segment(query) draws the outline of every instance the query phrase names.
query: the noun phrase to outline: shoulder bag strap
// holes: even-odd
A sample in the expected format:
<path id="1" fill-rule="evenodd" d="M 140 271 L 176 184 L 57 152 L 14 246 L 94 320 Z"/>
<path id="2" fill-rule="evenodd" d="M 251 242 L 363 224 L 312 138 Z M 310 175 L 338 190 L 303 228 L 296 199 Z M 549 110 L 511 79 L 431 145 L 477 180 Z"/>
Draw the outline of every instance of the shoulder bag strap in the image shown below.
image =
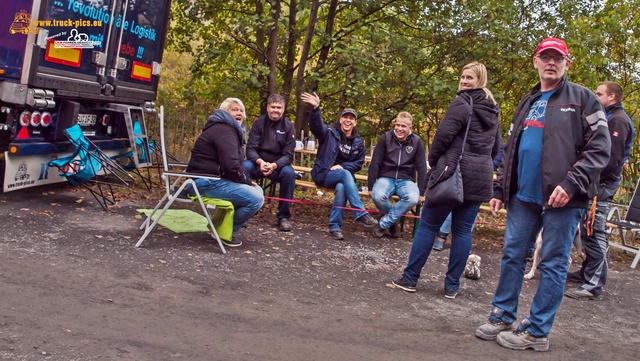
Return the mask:
<path id="1" fill-rule="evenodd" d="M 464 152 L 464 150 L 468 133 L 469 131 L 471 120 L 473 112 L 473 100 L 471 96 L 469 96 L 469 100 L 471 109 L 469 114 L 468 117 L 468 122 L 466 128 L 465 134 L 463 140 L 462 146 L 462 150 L 460 155 L 459 160 L 461 159 Z"/>

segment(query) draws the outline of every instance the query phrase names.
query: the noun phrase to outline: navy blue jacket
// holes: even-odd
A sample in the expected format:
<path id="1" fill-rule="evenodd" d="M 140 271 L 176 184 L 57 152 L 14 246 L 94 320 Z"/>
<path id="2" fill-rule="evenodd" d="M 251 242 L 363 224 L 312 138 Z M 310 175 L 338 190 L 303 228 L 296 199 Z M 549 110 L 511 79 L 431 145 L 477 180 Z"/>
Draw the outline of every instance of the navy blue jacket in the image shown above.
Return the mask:
<path id="1" fill-rule="evenodd" d="M 632 124 L 629 117 L 625 112 L 620 102 L 610 106 L 605 109 L 611 141 L 610 160 L 606 167 L 602 170 L 600 181 L 604 186 L 618 186 L 624 163 L 629 156 L 634 136 L 634 132 Z"/>
<path id="2" fill-rule="evenodd" d="M 314 181 L 317 186 L 322 186 L 327 174 L 336 161 L 338 155 L 340 142 L 340 132 L 337 128 L 339 125 L 331 127 L 327 126 L 322 120 L 320 107 L 310 110 L 309 117 L 309 123 L 310 129 L 319 142 L 318 151 L 311 174 Z M 361 169 L 364 163 L 366 150 L 363 140 L 358 136 L 355 127 L 353 130 L 356 135 L 351 148 L 350 159 L 346 162 L 340 164 L 343 168 L 354 174 Z"/>

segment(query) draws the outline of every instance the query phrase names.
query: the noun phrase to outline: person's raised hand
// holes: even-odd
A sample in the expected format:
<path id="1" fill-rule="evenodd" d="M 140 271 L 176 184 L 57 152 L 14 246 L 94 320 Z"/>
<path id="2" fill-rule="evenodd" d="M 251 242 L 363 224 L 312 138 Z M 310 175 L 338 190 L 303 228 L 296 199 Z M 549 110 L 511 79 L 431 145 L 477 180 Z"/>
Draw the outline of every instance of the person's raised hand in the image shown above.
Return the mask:
<path id="1" fill-rule="evenodd" d="M 315 109 L 319 106 L 320 102 L 320 98 L 319 97 L 315 92 L 312 94 L 305 92 L 301 94 L 301 100 L 304 102 L 309 104 Z"/>

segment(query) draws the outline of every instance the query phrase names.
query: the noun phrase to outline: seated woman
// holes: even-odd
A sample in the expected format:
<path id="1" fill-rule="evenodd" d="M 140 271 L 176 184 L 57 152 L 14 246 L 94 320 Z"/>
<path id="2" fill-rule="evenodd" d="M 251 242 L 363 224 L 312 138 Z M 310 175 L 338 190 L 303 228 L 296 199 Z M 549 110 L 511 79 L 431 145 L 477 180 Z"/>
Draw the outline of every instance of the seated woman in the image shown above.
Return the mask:
<path id="1" fill-rule="evenodd" d="M 378 222 L 365 211 L 365 207 L 359 196 L 354 174 L 361 169 L 364 162 L 366 148 L 355 127 L 357 119 L 356 111 L 348 108 L 342 111 L 339 123 L 332 127 L 328 127 L 321 118 L 321 112 L 319 108 L 320 100 L 317 94 L 302 93 L 301 100 L 311 105 L 314 109 L 310 110 L 309 121 L 310 130 L 318 140 L 319 144 L 317 155 L 311 174 L 316 186 L 335 189 L 335 196 L 329 220 L 329 231 L 333 238 L 339 240 L 344 239 L 341 229 L 343 222 L 343 208 L 348 200 L 352 207 L 360 210 L 353 210 L 354 218 L 366 227 L 374 227 Z"/>
<path id="2" fill-rule="evenodd" d="M 221 178 L 216 180 L 208 179 L 198 179 L 194 182 L 202 196 L 230 201 L 235 206 L 234 218 L 233 235 L 231 240 L 223 240 L 226 246 L 237 247 L 243 243 L 234 236 L 248 220 L 259 211 L 264 202 L 263 190 L 258 186 L 252 183 L 250 176 L 242 166 L 244 155 L 245 129 L 241 124 L 246 118 L 245 107 L 241 100 L 236 98 L 227 98 L 207 121 L 201 134 L 195 142 L 189 163 L 186 171 L 190 173 L 213 175 Z"/>

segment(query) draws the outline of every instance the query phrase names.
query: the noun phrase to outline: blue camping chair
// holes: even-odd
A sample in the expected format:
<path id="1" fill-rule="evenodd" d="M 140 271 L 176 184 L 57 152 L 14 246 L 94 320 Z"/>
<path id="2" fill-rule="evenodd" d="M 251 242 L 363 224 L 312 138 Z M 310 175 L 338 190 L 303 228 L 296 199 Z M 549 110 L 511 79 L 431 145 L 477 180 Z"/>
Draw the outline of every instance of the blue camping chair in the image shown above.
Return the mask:
<path id="1" fill-rule="evenodd" d="M 142 137 L 135 137 L 135 142 L 133 145 L 133 149 L 125 154 L 114 157 L 115 159 L 122 157 L 128 158 L 128 163 L 123 166 L 124 169 L 137 175 L 142 181 L 149 192 L 153 186 L 160 186 L 161 183 L 154 181 L 149 170 L 150 166 L 158 169 L 159 174 L 161 169 L 158 161 L 154 162 L 153 156 L 156 151 L 157 146 L 155 141 L 149 139 L 148 146 L 148 153 L 144 143 L 145 139 Z M 135 121 L 133 125 L 133 131 L 135 135 L 141 135 L 143 134 L 140 123 L 141 122 Z M 146 169 L 146 175 L 141 170 L 143 164 Z M 137 156 L 137 163 L 134 158 Z"/>
<path id="2" fill-rule="evenodd" d="M 105 211 L 109 205 L 115 204 L 115 195 L 114 197 L 112 186 L 126 186 L 135 180 L 119 163 L 113 160 L 88 139 L 84 135 L 80 126 L 76 124 L 64 131 L 66 136 L 75 148 L 72 154 L 68 156 L 52 160 L 47 164 L 51 167 L 58 167 L 61 177 L 65 177 L 69 183 L 75 186 L 80 186 L 88 190 Z"/>

